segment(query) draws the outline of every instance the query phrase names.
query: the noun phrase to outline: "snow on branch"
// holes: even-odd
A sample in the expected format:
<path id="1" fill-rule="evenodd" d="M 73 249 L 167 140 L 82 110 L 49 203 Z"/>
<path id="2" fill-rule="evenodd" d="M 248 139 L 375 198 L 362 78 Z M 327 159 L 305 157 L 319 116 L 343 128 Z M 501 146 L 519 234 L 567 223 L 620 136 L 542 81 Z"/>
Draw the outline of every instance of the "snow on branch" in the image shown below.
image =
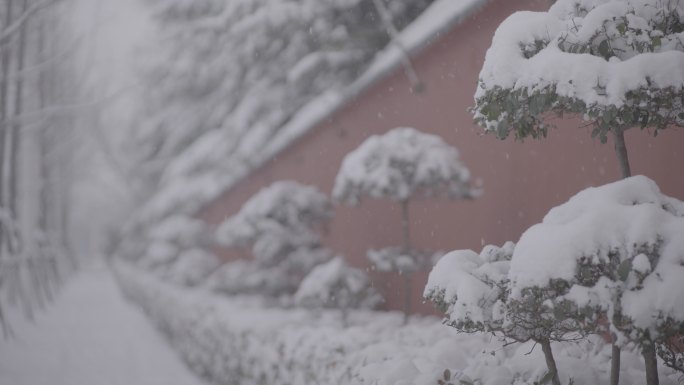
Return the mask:
<path id="1" fill-rule="evenodd" d="M 338 200 L 356 205 L 364 194 L 376 198 L 389 198 L 393 200 L 402 201 L 421 196 L 444 196 L 454 199 L 472 198 L 476 193 L 470 186 L 470 172 L 460 161 L 458 151 L 438 136 L 424 133 L 413 128 L 404 127 L 394 129 L 383 135 L 371 136 L 356 149 L 345 157 L 335 182 L 333 197 Z"/>
<path id="2" fill-rule="evenodd" d="M 354 308 L 374 308 L 383 300 L 371 285 L 368 275 L 361 270 L 349 266 L 342 257 L 336 257 L 331 260 L 314 268 L 302 282 L 295 296 L 295 301 L 302 306 L 318 308 L 337 308 L 342 309 L 345 319 L 347 309 Z"/>
<path id="3" fill-rule="evenodd" d="M 646 0 L 559 0 L 546 12 L 517 12 L 504 21 L 497 30 L 480 74 L 473 112 L 478 123 L 503 139 L 513 132 L 517 138 L 545 136 L 548 130 L 544 112 L 577 112 L 596 125 L 593 134 L 605 141 L 608 132 L 616 128 L 653 127 L 655 133 L 671 124 L 682 125 L 684 118 L 682 102 L 684 95 L 684 3 L 676 1 Z"/>
<path id="4" fill-rule="evenodd" d="M 430 273 L 428 281 L 424 291 L 424 298 L 434 302 L 446 315 L 446 321 L 449 325 L 468 332 L 485 331 L 501 331 L 505 314 L 505 298 L 507 294 L 507 274 L 515 245 L 509 241 L 501 247 L 487 245 L 479 255 L 471 250 L 460 250 L 451 252 L 442 257 Z"/>
<path id="5" fill-rule="evenodd" d="M 327 196 L 311 186 L 306 186 L 293 181 L 278 181 L 260 191 L 247 201 L 238 213 L 221 224 L 216 233 L 216 240 L 225 247 L 251 247 L 254 260 L 237 263 L 229 263 L 218 272 L 213 285 L 216 290 L 229 293 L 250 292 L 259 292 L 269 295 L 295 291 L 302 279 L 317 265 L 332 258 L 330 251 L 323 247 L 316 229 L 324 225 L 332 217 L 332 207 Z"/>
<path id="6" fill-rule="evenodd" d="M 570 310 L 593 309 L 604 311 L 611 317 L 612 330 L 623 337 L 623 342 L 647 343 L 662 341 L 680 330 L 684 324 L 684 284 L 681 279 L 684 274 L 684 241 L 681 236 L 684 232 L 684 202 L 663 195 L 653 181 L 643 176 L 636 176 L 618 182 L 582 191 L 565 203 L 551 210 L 540 224 L 533 226 L 524 233 L 517 245 L 512 260 L 509 275 L 511 282 L 511 300 L 524 301 L 527 294 L 533 289 L 556 286 L 559 299 L 569 301 Z"/>
<path id="7" fill-rule="evenodd" d="M 311 186 L 305 186 L 293 181 L 279 181 L 260 191 L 247 201 L 238 214 L 228 219 L 218 228 L 216 237 L 219 242 L 225 246 L 231 247 L 251 244 L 256 258 L 266 261 L 277 257 L 286 249 L 315 244 L 319 242 L 319 237 L 314 231 L 316 226 L 321 225 L 328 221 L 332 215 L 332 207 L 327 196 Z"/>

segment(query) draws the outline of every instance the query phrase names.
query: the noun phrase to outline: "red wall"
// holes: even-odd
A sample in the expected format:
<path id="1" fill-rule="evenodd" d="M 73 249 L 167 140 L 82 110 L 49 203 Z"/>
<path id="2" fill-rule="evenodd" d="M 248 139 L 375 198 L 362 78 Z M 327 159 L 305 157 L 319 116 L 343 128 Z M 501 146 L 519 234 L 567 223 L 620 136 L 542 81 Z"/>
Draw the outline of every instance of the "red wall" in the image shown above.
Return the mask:
<path id="1" fill-rule="evenodd" d="M 454 202 L 437 200 L 418 202 L 411 207 L 411 230 L 414 241 L 418 246 L 435 250 L 470 248 L 479 251 L 484 243 L 500 244 L 507 240 L 517 241 L 524 230 L 541 219 L 550 208 L 563 202 L 583 188 L 618 179 L 619 173 L 612 146 L 590 138 L 590 128 L 578 120 L 560 120 L 545 141 L 515 142 L 512 138 L 501 142 L 474 125 L 467 107 L 472 106 L 478 74 L 495 29 L 506 16 L 519 9 L 546 9 L 549 2 L 538 0 L 500 0 L 492 2 L 481 11 L 438 39 L 413 62 L 425 89 L 420 93 L 411 93 L 409 83 L 401 70 L 379 82 L 217 200 L 203 209 L 199 216 L 211 224 L 217 224 L 234 213 L 252 194 L 276 180 L 289 179 L 317 186 L 329 194 L 343 157 L 370 135 L 381 133 L 398 126 L 409 126 L 439 135 L 459 149 L 462 159 L 475 179 L 482 181 L 483 195 L 474 201 Z M 365 255 L 367 249 L 400 244 L 400 214 L 398 205 L 389 202 L 368 199 L 358 207 L 338 207 L 325 239 L 327 245 L 348 258 L 356 266 L 368 266 Z M 627 134 L 633 173 L 647 175 L 656 181 L 666 194 L 684 199 L 684 181 L 677 167 L 684 165 L 684 132 L 677 130 L 664 131 L 656 138 L 635 129 Z M 387 274 L 374 274 L 374 283 L 381 288 L 387 300 L 387 308 L 401 309 L 402 280 Z M 427 273 L 416 275 L 413 287 L 417 304 L 426 280 Z M 432 311 L 429 305 L 414 305 L 423 313 Z M 235 258 L 237 254 L 225 251 L 221 255 L 226 259 Z"/>

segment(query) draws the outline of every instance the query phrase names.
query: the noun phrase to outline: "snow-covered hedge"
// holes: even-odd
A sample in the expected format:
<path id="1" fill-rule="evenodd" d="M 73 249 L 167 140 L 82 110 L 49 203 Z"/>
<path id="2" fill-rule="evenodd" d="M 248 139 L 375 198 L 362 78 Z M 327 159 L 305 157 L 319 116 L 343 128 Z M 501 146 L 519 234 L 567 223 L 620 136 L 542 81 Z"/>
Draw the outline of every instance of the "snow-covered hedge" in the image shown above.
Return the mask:
<path id="1" fill-rule="evenodd" d="M 337 311 L 323 311 L 317 314 L 301 309 L 267 308 L 252 297 L 214 297 L 202 291 L 186 289 L 164 283 L 123 263 L 114 263 L 123 292 L 143 309 L 193 371 L 215 384 L 324 385 L 433 385 L 440 384 L 465 385 L 531 385 L 541 379 L 546 372 L 540 349 L 533 349 L 531 343 L 500 347 L 499 341 L 488 335 L 460 334 L 431 317 L 413 317 L 407 325 L 402 325 L 402 316 L 396 313 L 357 311 L 350 314 L 348 327 L 343 327 Z M 574 344 L 561 344 L 554 346 L 561 372 L 565 374 L 564 383 L 571 377 L 576 385 L 607 383 L 610 349 L 598 338 Z M 623 385 L 640 385 L 643 377 L 639 355 L 630 351 L 623 351 Z M 677 375 L 661 376 L 662 385 L 677 384 Z"/>

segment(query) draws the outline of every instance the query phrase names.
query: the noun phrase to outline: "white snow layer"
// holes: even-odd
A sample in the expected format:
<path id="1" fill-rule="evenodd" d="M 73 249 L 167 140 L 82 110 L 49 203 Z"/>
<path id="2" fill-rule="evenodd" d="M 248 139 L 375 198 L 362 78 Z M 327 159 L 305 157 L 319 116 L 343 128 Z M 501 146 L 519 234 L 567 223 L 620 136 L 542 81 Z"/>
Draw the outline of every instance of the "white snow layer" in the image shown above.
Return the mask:
<path id="1" fill-rule="evenodd" d="M 438 136 L 424 133 L 410 127 L 399 127 L 381 135 L 375 135 L 368 138 L 355 150 L 347 154 L 336 177 L 333 193 L 333 198 L 356 205 L 365 194 L 374 198 L 388 198 L 399 201 L 420 197 L 420 195 L 435 196 L 444 196 L 455 199 L 472 197 L 473 193 L 469 186 L 470 178 L 469 170 L 460 162 L 458 151 Z"/>
<path id="2" fill-rule="evenodd" d="M 294 297 L 295 302 L 306 307 L 329 307 L 345 309 L 350 308 L 374 308 L 383 300 L 372 287 L 368 275 L 361 270 L 348 266 L 343 257 L 336 257 L 331 260 L 316 267 L 303 279 Z"/>
<path id="3" fill-rule="evenodd" d="M 537 90 L 543 90 L 551 86 L 555 87 L 558 95 L 577 99 L 589 105 L 605 105 L 622 106 L 628 92 L 646 88 L 664 88 L 671 87 L 680 92 L 684 85 L 684 48 L 681 43 L 684 33 L 676 33 L 669 36 L 662 36 L 662 32 L 648 22 L 660 8 L 669 7 L 665 12 L 684 16 L 684 3 L 658 0 L 559 0 L 546 12 L 521 11 L 509 16 L 497 29 L 480 74 L 481 86 L 477 88 L 475 99 L 483 97 L 487 91 L 499 87 L 506 89 L 528 89 L 530 94 Z M 627 14 L 628 27 L 637 30 L 638 35 L 626 37 L 625 47 L 612 47 L 617 52 L 626 52 L 609 60 L 587 53 L 573 53 L 561 51 L 560 44 L 575 43 L 583 44 L 602 37 L 602 33 L 618 36 L 614 26 L 607 22 Z M 636 38 L 650 36 L 660 36 L 662 43 L 654 52 L 635 55 L 634 50 L 626 46 Z M 547 45 L 531 57 L 527 58 L 525 48 L 535 47 L 536 42 L 543 42 Z M 610 30 L 604 32 L 606 24 Z"/>
<path id="4" fill-rule="evenodd" d="M 0 383 L 10 385 L 120 385 L 125 384 L 148 385 L 198 385 L 203 383 L 191 373 L 171 348 L 149 324 L 143 315 L 124 301 L 109 272 L 103 265 L 84 269 L 64 286 L 55 302 L 36 315 L 35 323 L 12 323 L 16 337 L 0 343 Z"/>
<path id="5" fill-rule="evenodd" d="M 643 176 L 636 176 L 596 188 L 589 188 L 577 194 L 567 202 L 551 210 L 540 223 L 529 228 L 522 236 L 516 246 L 511 263 L 509 277 L 512 283 L 512 297 L 518 296 L 522 289 L 530 287 L 544 287 L 552 280 L 559 279 L 573 282 L 579 261 L 584 258 L 599 264 L 617 256 L 620 262 L 629 261 L 632 273 L 625 279 L 625 291 L 622 298 L 622 311 L 641 329 L 652 329 L 658 325 L 656 319 L 684 320 L 684 280 L 684 222 L 684 202 L 663 195 L 653 181 Z M 601 298 L 610 298 L 609 294 L 601 292 L 611 287 L 600 280 L 586 295 L 594 295 L 597 301 Z M 578 302 L 588 302 L 589 298 L 572 298 Z M 644 255 L 644 250 L 651 250 L 649 258 Z M 596 303 L 607 309 L 610 304 Z"/>
<path id="6" fill-rule="evenodd" d="M 443 256 L 431 271 L 424 292 L 424 297 L 438 303 L 447 305 L 446 313 L 450 322 L 457 323 L 470 321 L 480 324 L 483 329 L 488 325 L 503 320 L 503 308 L 500 300 L 502 292 L 506 288 L 498 284 L 506 282 L 511 260 L 515 245 L 511 242 L 507 242 L 502 248 L 487 245 L 479 255 L 471 250 L 460 250 L 451 252 Z"/>
<path id="7" fill-rule="evenodd" d="M 222 245 L 230 247 L 243 247 L 251 244 L 254 257 L 262 264 L 271 265 L 284 257 L 283 252 L 293 253 L 293 250 L 320 246 L 319 236 L 315 233 L 316 227 L 328 221 L 332 215 L 332 206 L 327 196 L 314 187 L 305 185 L 292 181 L 278 181 L 262 189 L 248 200 L 236 215 L 223 222 L 216 231 L 216 238 Z"/>

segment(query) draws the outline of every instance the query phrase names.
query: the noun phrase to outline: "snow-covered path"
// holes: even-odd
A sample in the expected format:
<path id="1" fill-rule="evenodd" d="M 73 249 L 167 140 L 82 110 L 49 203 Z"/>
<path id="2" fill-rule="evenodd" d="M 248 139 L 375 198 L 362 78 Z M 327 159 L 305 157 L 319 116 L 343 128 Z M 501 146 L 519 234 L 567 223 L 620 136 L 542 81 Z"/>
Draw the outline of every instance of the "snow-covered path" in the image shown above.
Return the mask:
<path id="1" fill-rule="evenodd" d="M 0 384 L 15 385 L 201 385 L 201 381 L 195 378 L 139 311 L 126 302 L 107 268 L 100 263 L 82 271 L 65 286 L 55 302 L 44 312 L 40 312 L 35 323 L 12 324 L 17 337 L 9 341 L 0 341 Z"/>

